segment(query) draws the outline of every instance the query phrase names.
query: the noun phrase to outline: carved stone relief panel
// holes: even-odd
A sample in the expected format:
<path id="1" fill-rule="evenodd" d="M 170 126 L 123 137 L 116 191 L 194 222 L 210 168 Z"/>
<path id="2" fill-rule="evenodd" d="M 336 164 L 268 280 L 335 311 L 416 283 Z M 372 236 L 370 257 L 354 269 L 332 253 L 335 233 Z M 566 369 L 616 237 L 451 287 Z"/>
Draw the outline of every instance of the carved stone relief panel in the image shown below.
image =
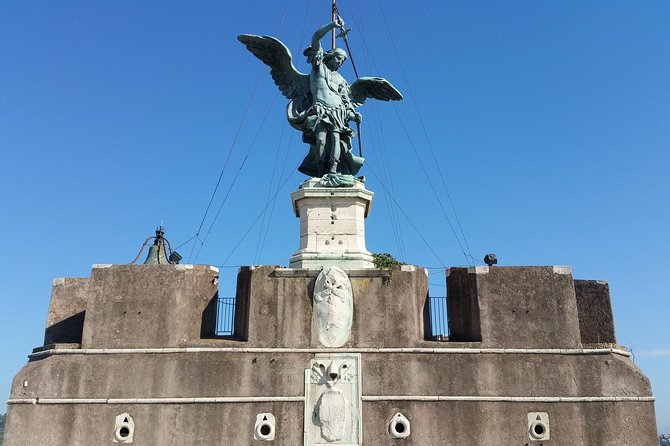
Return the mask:
<path id="1" fill-rule="evenodd" d="M 351 330 L 353 315 L 353 299 L 351 282 L 345 271 L 335 266 L 328 266 L 320 272 L 316 280 L 313 298 L 314 306 L 314 322 L 320 343 L 327 347 L 341 347 L 348 341 Z"/>
<path id="2" fill-rule="evenodd" d="M 317 354 L 310 363 L 310 368 L 305 370 L 305 432 L 304 445 L 308 446 L 339 445 L 357 446 L 362 444 L 361 431 L 361 396 L 360 373 L 360 354 L 344 353 L 346 354 Z"/>

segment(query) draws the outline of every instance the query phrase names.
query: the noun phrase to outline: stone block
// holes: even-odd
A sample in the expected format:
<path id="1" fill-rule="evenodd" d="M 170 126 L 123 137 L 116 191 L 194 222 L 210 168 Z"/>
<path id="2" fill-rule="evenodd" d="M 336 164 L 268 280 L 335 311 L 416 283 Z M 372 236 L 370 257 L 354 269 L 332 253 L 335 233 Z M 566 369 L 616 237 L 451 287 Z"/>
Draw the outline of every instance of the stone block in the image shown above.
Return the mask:
<path id="1" fill-rule="evenodd" d="M 604 281 L 590 280 L 574 280 L 579 322 L 582 343 L 588 344 L 607 343 L 616 343 L 613 315 L 611 305 L 609 287 L 608 283 Z"/>
<path id="2" fill-rule="evenodd" d="M 344 268 L 374 268 L 371 255 L 367 250 L 365 244 L 365 226 L 364 221 L 369 212 L 372 201 L 373 193 L 365 189 L 362 183 L 357 182 L 354 187 L 340 188 L 329 188 L 321 187 L 318 180 L 309 180 L 302 184 L 299 189 L 292 194 L 293 205 L 296 216 L 300 218 L 300 243 L 298 251 L 290 258 L 291 268 L 305 268 L 320 269 L 321 267 L 334 265 Z"/>
<path id="3" fill-rule="evenodd" d="M 449 334 L 449 339 L 454 341 L 473 342 L 477 342 L 482 340 L 480 320 L 480 309 L 477 288 L 477 275 L 472 273 L 466 268 L 451 268 L 447 270 L 447 310 Z"/>
<path id="4" fill-rule="evenodd" d="M 581 340 L 574 283 L 569 268 L 552 266 L 537 267 L 496 267 L 450 268 L 447 273 L 447 301 L 449 317 L 450 339 L 457 341 L 481 341 L 483 347 L 522 348 L 581 348 Z"/>
<path id="5" fill-rule="evenodd" d="M 218 290 L 218 270 L 208 266 L 194 265 L 115 265 L 107 267 L 93 269 L 89 285 L 82 344 L 83 348 L 166 347 L 176 347 L 193 344 L 209 333 L 214 334 L 215 307 Z"/>

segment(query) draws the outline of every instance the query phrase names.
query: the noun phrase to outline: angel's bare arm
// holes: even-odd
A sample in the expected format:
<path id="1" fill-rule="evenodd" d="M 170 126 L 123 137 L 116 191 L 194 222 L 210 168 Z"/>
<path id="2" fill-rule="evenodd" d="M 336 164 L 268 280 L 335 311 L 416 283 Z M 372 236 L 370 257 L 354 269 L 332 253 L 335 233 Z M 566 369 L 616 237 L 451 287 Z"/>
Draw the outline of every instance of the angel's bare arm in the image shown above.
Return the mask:
<path id="1" fill-rule="evenodd" d="M 317 30 L 314 34 L 312 38 L 311 46 L 312 50 L 316 52 L 321 49 L 320 40 L 329 32 L 334 28 L 344 29 L 344 22 L 338 18 L 337 20 L 323 26 Z"/>

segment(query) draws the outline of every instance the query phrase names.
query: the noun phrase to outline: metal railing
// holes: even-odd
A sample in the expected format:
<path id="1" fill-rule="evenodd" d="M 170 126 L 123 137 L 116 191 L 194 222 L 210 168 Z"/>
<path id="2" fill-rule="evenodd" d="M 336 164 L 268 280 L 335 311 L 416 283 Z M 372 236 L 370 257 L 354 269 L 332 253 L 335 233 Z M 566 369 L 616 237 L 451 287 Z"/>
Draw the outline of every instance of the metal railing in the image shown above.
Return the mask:
<path id="1" fill-rule="evenodd" d="M 445 297 L 429 297 L 429 304 L 430 331 L 432 339 L 440 340 L 447 339 L 448 334 L 447 302 Z M 217 303 L 216 336 L 230 336 L 234 335 L 235 326 L 235 317 L 236 297 L 219 297 Z"/>
<path id="2" fill-rule="evenodd" d="M 430 322 L 431 338 L 438 340 L 447 339 L 449 333 L 448 330 L 447 305 L 447 297 L 429 297 L 429 308 Z"/>
<path id="3" fill-rule="evenodd" d="M 216 331 L 216 336 L 231 336 L 234 334 L 234 330 L 236 298 L 234 297 L 219 297 L 217 304 Z"/>

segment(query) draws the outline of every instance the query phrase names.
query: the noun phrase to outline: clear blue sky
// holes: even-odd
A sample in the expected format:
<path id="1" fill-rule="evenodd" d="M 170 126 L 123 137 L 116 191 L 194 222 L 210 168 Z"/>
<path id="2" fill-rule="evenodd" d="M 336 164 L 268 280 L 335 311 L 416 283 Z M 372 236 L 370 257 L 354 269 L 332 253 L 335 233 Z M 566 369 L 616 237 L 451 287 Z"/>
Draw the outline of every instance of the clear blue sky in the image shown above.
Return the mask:
<path id="1" fill-rule="evenodd" d="M 404 261 L 431 268 L 431 295 L 445 295 L 443 267 L 468 263 L 444 215 L 448 216 L 464 248 L 480 259 L 488 252 L 497 252 L 501 265 L 571 264 L 576 278 L 609 280 L 619 343 L 633 349 L 636 362 L 652 380 L 660 429 L 670 432 L 670 311 L 668 261 L 670 102 L 670 2 L 664 1 L 457 1 L 412 2 L 393 0 L 370 1 L 339 0 L 341 13 L 350 27 L 352 52 L 361 75 L 381 75 L 392 81 L 408 99 L 395 105 L 368 103 L 363 107 L 367 186 L 377 194 L 366 229 L 369 250 L 392 253 Z M 0 248 L 0 355 L 0 399 L 6 400 L 12 379 L 33 347 L 41 345 L 53 277 L 88 277 L 92 263 L 128 263 L 161 220 L 174 246 L 194 236 L 223 166 L 230 159 L 199 237 L 211 230 L 195 261 L 222 266 L 222 294 L 233 294 L 235 265 L 286 264 L 298 245 L 298 222 L 291 212 L 289 195 L 304 177 L 294 171 L 306 151 L 298 136 L 284 124 L 285 99 L 278 95 L 265 67 L 234 39 L 240 33 L 273 34 L 285 41 L 295 55 L 297 68 L 308 69 L 301 54 L 313 30 L 327 21 L 329 0 L 224 2 L 220 1 L 4 1 L 0 3 Z M 443 188 L 448 188 L 465 241 Z M 178 250 L 195 260 L 191 243 Z M 342 72 L 353 80 L 349 63 Z"/>

